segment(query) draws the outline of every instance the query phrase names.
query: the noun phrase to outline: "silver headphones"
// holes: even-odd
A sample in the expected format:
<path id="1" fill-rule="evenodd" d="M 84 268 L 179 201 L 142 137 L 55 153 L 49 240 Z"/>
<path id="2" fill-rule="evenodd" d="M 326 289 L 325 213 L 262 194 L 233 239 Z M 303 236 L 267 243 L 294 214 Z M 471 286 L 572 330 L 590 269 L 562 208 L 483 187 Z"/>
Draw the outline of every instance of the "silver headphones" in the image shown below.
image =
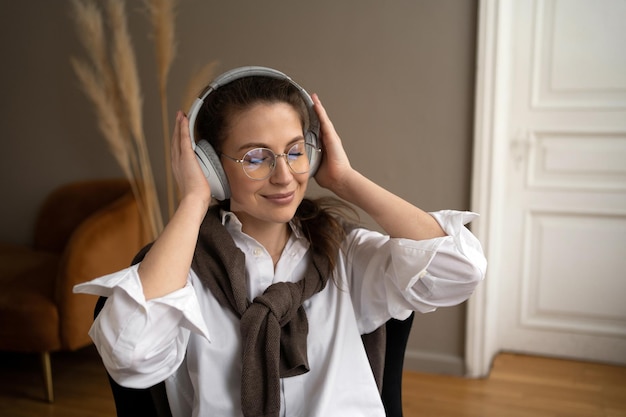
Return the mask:
<path id="1" fill-rule="evenodd" d="M 316 150 L 322 147 L 319 138 L 320 123 L 313 107 L 313 101 L 307 92 L 284 73 L 270 68 L 257 66 L 246 66 L 231 70 L 217 77 L 200 97 L 195 100 L 188 113 L 191 142 L 198 161 L 210 185 L 212 196 L 218 200 L 224 200 L 230 198 L 230 187 L 218 155 L 210 143 L 204 138 L 195 139 L 197 116 L 205 100 L 210 94 L 226 84 L 238 79 L 251 76 L 258 76 L 269 77 L 289 81 L 300 93 L 307 107 L 309 118 L 309 126 L 305 135 L 305 141 L 313 145 Z M 309 156 L 311 168 L 309 172 L 310 177 L 314 176 L 321 161 L 321 154 L 313 151 Z"/>

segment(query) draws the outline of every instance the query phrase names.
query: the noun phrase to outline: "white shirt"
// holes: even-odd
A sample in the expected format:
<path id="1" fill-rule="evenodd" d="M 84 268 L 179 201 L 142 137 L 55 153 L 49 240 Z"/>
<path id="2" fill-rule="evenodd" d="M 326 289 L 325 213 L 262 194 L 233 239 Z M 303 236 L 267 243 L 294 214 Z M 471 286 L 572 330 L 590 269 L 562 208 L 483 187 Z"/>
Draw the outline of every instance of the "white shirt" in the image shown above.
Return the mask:
<path id="1" fill-rule="evenodd" d="M 421 241 L 393 238 L 361 228 L 353 230 L 346 238 L 339 253 L 335 274 L 336 284 L 329 280 L 326 288 L 303 303 L 310 327 L 307 342 L 310 371 L 302 375 L 281 379 L 281 415 L 314 417 L 385 416 L 384 410 L 360 336 L 374 330 L 391 318 L 406 319 L 412 311 L 429 312 L 439 307 L 456 305 L 467 299 L 484 276 L 486 265 L 480 242 L 463 226 L 477 215 L 468 212 L 442 211 L 431 213 L 449 236 Z M 110 297 L 89 332 L 108 371 L 121 386 L 144 388 L 165 380 L 170 406 L 174 416 L 240 416 L 241 342 L 238 319 L 230 310 L 222 308 L 210 291 L 203 286 L 195 272 L 191 269 L 186 287 L 158 299 L 145 300 L 137 272 L 137 265 L 77 286 L 74 291 Z M 241 231 L 241 224 L 233 213 L 225 213 L 222 220 L 237 245 L 245 254 L 249 296 L 251 300 L 275 281 L 297 281 L 303 276 L 309 258 L 308 243 L 295 228 L 274 270 L 272 258 L 259 243 Z"/>

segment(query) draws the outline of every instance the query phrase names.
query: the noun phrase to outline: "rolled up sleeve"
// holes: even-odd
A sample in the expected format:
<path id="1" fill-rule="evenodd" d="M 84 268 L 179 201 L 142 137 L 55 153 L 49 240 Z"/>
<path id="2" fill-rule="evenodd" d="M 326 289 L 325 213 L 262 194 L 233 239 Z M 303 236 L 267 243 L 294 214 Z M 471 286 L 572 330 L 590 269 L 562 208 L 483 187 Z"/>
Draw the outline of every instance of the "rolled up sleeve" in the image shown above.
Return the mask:
<path id="1" fill-rule="evenodd" d="M 353 302 L 361 330 L 365 333 L 372 331 L 391 318 L 404 319 L 413 311 L 430 312 L 438 308 L 456 305 L 468 299 L 478 284 L 484 277 L 487 263 L 478 239 L 464 226 L 478 215 L 473 213 L 449 210 L 432 213 L 448 236 L 420 241 L 397 238 L 390 238 L 361 228 L 354 233 L 349 252 L 352 278 Z"/>
<path id="2" fill-rule="evenodd" d="M 438 307 L 452 306 L 462 303 L 470 297 L 476 287 L 484 278 L 487 263 L 480 242 L 464 225 L 469 222 L 478 215 L 472 213 L 447 210 L 435 213 L 431 213 L 440 224 L 448 236 L 434 240 L 438 241 L 438 246 L 426 268 L 420 276 L 414 278 L 406 288 L 408 298 L 418 301 L 418 310 L 423 312 L 432 311 Z"/>
<path id="3" fill-rule="evenodd" d="M 111 377 L 121 385 L 131 388 L 146 388 L 164 380 L 177 370 L 184 358 L 191 331 L 203 336 L 210 341 L 209 332 L 202 317 L 194 289 L 189 280 L 184 287 L 163 297 L 146 301 L 137 271 L 138 264 L 126 269 L 74 287 L 75 293 L 87 293 L 107 297 L 106 303 L 91 327 L 89 333 L 101 356 L 104 364 Z"/>

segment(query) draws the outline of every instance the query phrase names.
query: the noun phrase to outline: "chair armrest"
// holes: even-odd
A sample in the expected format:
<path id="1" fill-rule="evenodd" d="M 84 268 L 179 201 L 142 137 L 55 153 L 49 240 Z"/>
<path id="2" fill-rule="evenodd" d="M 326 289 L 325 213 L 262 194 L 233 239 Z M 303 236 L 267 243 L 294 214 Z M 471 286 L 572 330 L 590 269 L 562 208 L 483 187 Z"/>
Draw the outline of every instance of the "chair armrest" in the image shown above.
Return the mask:
<path id="1" fill-rule="evenodd" d="M 61 339 L 63 347 L 70 350 L 79 348 L 90 343 L 87 332 L 92 323 L 93 313 L 97 297 L 83 294 L 73 294 L 72 289 L 74 285 L 111 273 L 129 266 L 133 257 L 147 241 L 141 225 L 140 214 L 133 193 L 129 192 L 122 197 L 87 218 L 72 234 L 62 256 L 60 271 L 57 278 L 56 297 L 60 317 Z"/>

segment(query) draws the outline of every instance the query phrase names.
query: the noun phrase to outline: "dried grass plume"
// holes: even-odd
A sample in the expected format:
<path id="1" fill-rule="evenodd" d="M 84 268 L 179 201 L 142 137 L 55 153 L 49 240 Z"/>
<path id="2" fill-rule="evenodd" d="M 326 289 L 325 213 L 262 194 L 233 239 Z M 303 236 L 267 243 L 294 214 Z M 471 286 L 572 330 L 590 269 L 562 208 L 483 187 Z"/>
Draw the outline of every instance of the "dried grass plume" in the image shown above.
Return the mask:
<path id="1" fill-rule="evenodd" d="M 167 192 L 168 214 L 170 218 L 173 215 L 174 207 L 174 186 L 170 163 L 169 115 L 167 93 L 168 77 L 172 63 L 176 54 L 175 27 L 175 14 L 176 0 L 144 0 L 144 4 L 147 10 L 152 23 L 155 52 L 158 76 L 159 90 L 161 105 L 161 114 L 163 138 L 163 149 L 165 157 L 166 186 Z"/>
<path id="2" fill-rule="evenodd" d="M 93 102 L 98 119 L 98 125 L 120 167 L 130 183 L 138 203 L 146 236 L 151 239 L 155 239 L 164 227 L 143 128 L 142 115 L 142 100 L 135 56 L 128 30 L 126 14 L 122 0 L 108 0 L 104 2 L 108 19 L 111 44 L 109 44 L 102 11 L 95 1 L 83 0 L 71 0 L 78 33 L 87 53 L 88 61 L 72 58 L 72 64 L 79 80 L 87 96 Z"/>
<path id="3" fill-rule="evenodd" d="M 111 151 L 131 185 L 138 203 L 147 238 L 155 239 L 163 228 L 163 220 L 143 128 L 143 99 L 138 68 L 130 34 L 124 0 L 71 0 L 78 36 L 86 52 L 86 59 L 70 58 L 81 86 L 94 106 L 98 121 L 98 126 L 108 144 Z M 175 21 L 177 0 L 143 0 L 143 4 L 152 25 L 160 97 L 168 207 L 169 218 L 174 212 L 174 188 L 170 157 L 170 138 L 167 91 L 169 73 L 176 54 Z M 212 62 L 203 67 L 191 78 L 184 96 L 183 109 L 187 110 L 200 90 L 207 85 L 213 74 L 216 64 Z"/>

